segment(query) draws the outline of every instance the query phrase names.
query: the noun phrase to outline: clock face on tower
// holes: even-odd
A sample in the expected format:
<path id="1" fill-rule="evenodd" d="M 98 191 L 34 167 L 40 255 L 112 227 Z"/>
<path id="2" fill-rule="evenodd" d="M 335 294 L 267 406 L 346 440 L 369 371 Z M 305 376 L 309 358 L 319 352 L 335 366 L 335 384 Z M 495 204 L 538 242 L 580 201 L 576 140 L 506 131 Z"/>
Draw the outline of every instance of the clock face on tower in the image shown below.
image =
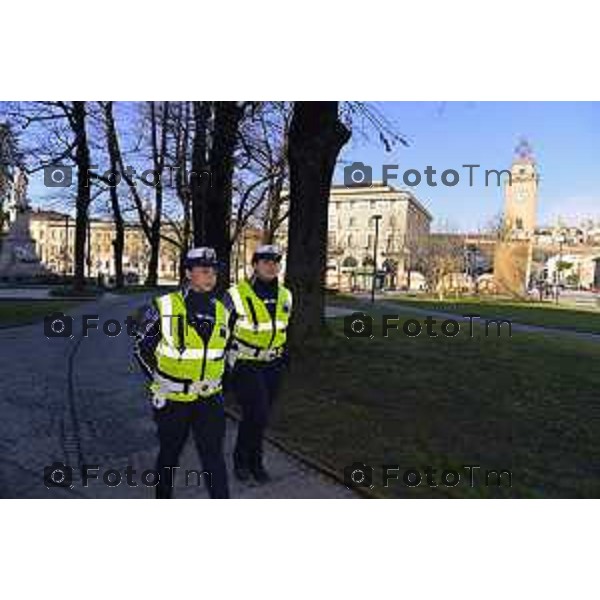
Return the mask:
<path id="1" fill-rule="evenodd" d="M 515 194 L 515 198 L 517 202 L 522 203 L 527 197 L 527 192 L 522 188 L 520 187 L 516 189 Z"/>

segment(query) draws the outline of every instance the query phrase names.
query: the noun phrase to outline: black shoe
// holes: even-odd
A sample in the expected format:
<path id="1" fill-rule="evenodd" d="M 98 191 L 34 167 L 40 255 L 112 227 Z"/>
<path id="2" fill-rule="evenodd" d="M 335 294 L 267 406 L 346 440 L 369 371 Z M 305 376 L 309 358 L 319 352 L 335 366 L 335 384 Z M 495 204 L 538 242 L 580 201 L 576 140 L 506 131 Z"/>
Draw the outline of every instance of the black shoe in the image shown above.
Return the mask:
<path id="1" fill-rule="evenodd" d="M 271 478 L 268 472 L 264 469 L 263 465 L 255 468 L 251 469 L 251 473 L 255 480 L 260 484 L 265 484 L 270 482 Z"/>
<path id="2" fill-rule="evenodd" d="M 250 478 L 251 473 L 249 469 L 245 467 L 238 466 L 234 466 L 234 474 L 237 479 L 242 482 L 247 482 Z"/>

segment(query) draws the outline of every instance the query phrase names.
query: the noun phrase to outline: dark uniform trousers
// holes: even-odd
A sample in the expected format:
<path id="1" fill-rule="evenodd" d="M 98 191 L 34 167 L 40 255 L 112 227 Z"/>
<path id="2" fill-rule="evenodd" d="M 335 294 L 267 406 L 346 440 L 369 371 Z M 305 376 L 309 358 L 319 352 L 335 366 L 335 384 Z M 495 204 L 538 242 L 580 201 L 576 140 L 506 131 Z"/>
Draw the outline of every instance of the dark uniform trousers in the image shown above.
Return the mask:
<path id="1" fill-rule="evenodd" d="M 261 363 L 240 360 L 236 363 L 232 374 L 231 383 L 233 391 L 242 411 L 242 417 L 238 430 L 238 435 L 234 455 L 234 462 L 237 467 L 243 467 L 251 470 L 262 467 L 263 453 L 263 438 L 269 419 L 272 406 L 279 388 L 284 364 L 280 358 L 268 363 Z"/>
<path id="2" fill-rule="evenodd" d="M 165 407 L 154 410 L 154 419 L 157 424 L 160 447 L 156 468 L 160 476 L 156 491 L 156 498 L 171 498 L 174 484 L 177 480 L 186 482 L 186 474 L 184 470 L 171 468 L 178 465 L 180 455 L 191 430 L 203 469 L 208 473 L 201 476 L 212 498 L 229 498 L 229 493 L 226 468 L 223 451 L 223 445 L 225 433 L 225 416 L 222 394 L 216 394 L 215 396 L 190 402 L 168 401 Z M 198 475 L 190 472 L 186 485 L 197 485 Z"/>

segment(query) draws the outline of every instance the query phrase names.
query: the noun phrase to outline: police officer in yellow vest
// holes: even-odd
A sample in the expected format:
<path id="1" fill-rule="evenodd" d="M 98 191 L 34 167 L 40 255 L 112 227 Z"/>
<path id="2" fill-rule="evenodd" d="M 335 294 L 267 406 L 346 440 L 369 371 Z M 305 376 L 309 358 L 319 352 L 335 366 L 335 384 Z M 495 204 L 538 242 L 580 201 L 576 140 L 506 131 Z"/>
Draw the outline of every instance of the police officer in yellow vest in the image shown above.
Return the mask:
<path id="1" fill-rule="evenodd" d="M 160 476 L 160 481 L 156 488 L 156 498 L 171 498 L 177 474 L 178 460 L 191 430 L 204 471 L 201 476 L 212 498 L 229 498 L 226 468 L 223 453 L 225 422 L 222 389 L 222 380 L 225 368 L 225 352 L 229 339 L 229 313 L 214 293 L 217 277 L 218 264 L 215 249 L 203 247 L 190 250 L 185 259 L 187 281 L 182 290 L 155 298 L 152 305 L 146 309 L 136 342 L 136 358 L 150 379 L 149 387 L 160 445 L 156 468 Z M 188 484 L 194 485 L 199 478 L 191 473 Z"/>
<path id="2" fill-rule="evenodd" d="M 278 281 L 281 253 L 276 246 L 266 245 L 258 248 L 252 257 L 253 275 L 249 280 L 244 280 L 229 289 L 224 298 L 225 305 L 232 315 L 230 326 L 232 333 L 228 363 L 232 365 L 231 386 L 243 412 L 234 453 L 234 473 L 239 480 L 248 481 L 251 477 L 259 483 L 266 483 L 271 479 L 263 463 L 263 438 L 271 409 L 277 393 L 283 368 L 287 360 L 286 339 L 292 304 L 292 293 Z"/>

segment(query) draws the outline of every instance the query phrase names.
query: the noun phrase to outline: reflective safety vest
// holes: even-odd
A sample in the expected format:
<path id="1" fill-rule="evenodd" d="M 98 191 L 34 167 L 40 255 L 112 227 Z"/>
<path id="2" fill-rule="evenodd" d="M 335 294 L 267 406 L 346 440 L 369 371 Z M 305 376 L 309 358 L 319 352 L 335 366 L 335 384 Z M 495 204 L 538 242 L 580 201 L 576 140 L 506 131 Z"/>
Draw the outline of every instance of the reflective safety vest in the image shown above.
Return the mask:
<path id="1" fill-rule="evenodd" d="M 249 281 L 244 280 L 228 290 L 237 314 L 232 334 L 233 338 L 232 349 L 236 354 L 237 359 L 261 361 L 269 361 L 281 354 L 287 339 L 287 329 L 291 313 L 292 303 L 292 293 L 285 287 L 279 284 L 274 319 L 271 315 L 263 300 L 257 295 Z"/>
<path id="2" fill-rule="evenodd" d="M 160 314 L 160 327 L 161 339 L 155 351 L 157 369 L 150 387 L 156 397 L 179 401 L 193 401 L 199 396 L 208 397 L 222 390 L 222 378 L 225 366 L 225 350 L 229 336 L 228 326 L 229 314 L 224 305 L 215 299 L 215 323 L 207 345 L 189 322 L 184 297 L 180 291 L 157 297 L 157 303 Z"/>

